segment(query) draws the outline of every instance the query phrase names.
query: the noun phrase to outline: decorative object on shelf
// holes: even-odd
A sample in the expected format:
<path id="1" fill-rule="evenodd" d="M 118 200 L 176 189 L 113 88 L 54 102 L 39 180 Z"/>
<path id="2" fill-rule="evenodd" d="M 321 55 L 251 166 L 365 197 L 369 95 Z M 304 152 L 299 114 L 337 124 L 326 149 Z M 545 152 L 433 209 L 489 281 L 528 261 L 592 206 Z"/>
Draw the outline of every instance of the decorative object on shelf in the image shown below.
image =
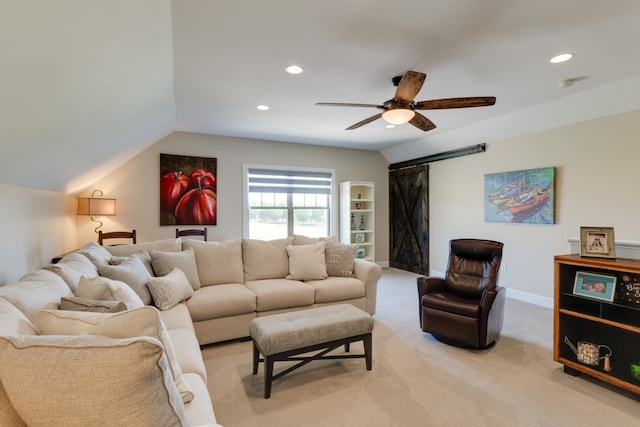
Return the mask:
<path id="1" fill-rule="evenodd" d="M 363 248 L 359 248 L 356 250 L 355 257 L 356 258 L 361 259 L 365 257 L 365 249 Z"/>
<path id="2" fill-rule="evenodd" d="M 361 214 L 359 226 L 359 230 L 364 230 L 366 229 L 365 220 L 365 216 Z"/>
<path id="3" fill-rule="evenodd" d="M 576 355 L 577 360 L 582 363 L 593 366 L 599 366 L 600 360 L 604 360 L 604 364 L 603 369 L 606 371 L 611 371 L 610 358 L 612 355 L 612 351 L 607 345 L 598 345 L 593 343 L 581 341 L 577 343 L 577 348 L 570 342 L 569 338 L 565 336 L 564 341 Z M 602 348 L 606 349 L 608 353 L 603 356 L 600 356 L 600 351 Z"/>
<path id="4" fill-rule="evenodd" d="M 357 194 L 357 199 L 362 199 L 362 194 L 360 193 Z"/>
<path id="5" fill-rule="evenodd" d="M 365 241 L 365 237 L 364 233 L 358 233 L 356 234 L 355 235 L 355 243 L 364 243 Z"/>
<path id="6" fill-rule="evenodd" d="M 619 304 L 637 308 L 640 308 L 640 274 L 623 273 L 620 277 L 620 281 L 618 283 L 616 293 L 616 298 L 615 302 Z"/>
<path id="7" fill-rule="evenodd" d="M 630 363 L 631 374 L 634 380 L 640 383 L 640 362 L 632 362 L 634 363 Z"/>
<path id="8" fill-rule="evenodd" d="M 580 238 L 581 256 L 608 258 L 615 258 L 615 248 L 614 227 L 580 227 Z"/>
<path id="9" fill-rule="evenodd" d="M 485 222 L 500 222 L 550 224 L 555 224 L 555 205 L 554 201 L 555 175 L 555 166 L 535 169 L 523 170 L 486 174 L 484 178 L 484 210 Z"/>
<path id="10" fill-rule="evenodd" d="M 606 275 L 583 271 L 577 271 L 576 273 L 573 290 L 574 294 L 607 301 L 613 301 L 615 287 L 617 279 L 615 276 Z"/>
<path id="11" fill-rule="evenodd" d="M 160 154 L 160 225 L 217 225 L 217 158 L 211 158 L 164 154 Z"/>
<path id="12" fill-rule="evenodd" d="M 94 217 L 109 216 L 115 216 L 116 212 L 115 209 L 116 199 L 110 198 L 102 198 L 103 194 L 102 190 L 94 190 L 90 198 L 78 197 L 78 206 L 77 215 L 87 215 L 91 217 L 91 221 L 95 222 L 100 224 L 93 230 L 98 235 L 99 230 L 103 225 L 102 221 L 94 219 Z M 98 193 L 99 193 L 99 197 L 93 197 Z"/>
<path id="13" fill-rule="evenodd" d="M 351 230 L 355 230 L 357 229 L 355 219 L 355 214 L 353 213 L 351 213 Z"/>
<path id="14" fill-rule="evenodd" d="M 355 204 L 355 209 L 358 210 L 362 209 L 362 204 L 363 203 L 357 202 Z"/>

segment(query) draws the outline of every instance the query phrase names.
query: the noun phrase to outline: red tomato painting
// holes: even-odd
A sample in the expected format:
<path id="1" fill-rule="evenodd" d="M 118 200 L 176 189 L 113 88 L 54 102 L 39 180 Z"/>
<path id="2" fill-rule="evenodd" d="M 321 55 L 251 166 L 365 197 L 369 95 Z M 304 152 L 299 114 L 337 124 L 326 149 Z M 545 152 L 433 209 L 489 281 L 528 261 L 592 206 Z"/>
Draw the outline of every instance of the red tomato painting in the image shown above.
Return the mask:
<path id="1" fill-rule="evenodd" d="M 217 194 L 217 158 L 186 156 L 170 154 L 160 154 L 160 225 L 217 225 L 217 209 L 218 205 Z"/>

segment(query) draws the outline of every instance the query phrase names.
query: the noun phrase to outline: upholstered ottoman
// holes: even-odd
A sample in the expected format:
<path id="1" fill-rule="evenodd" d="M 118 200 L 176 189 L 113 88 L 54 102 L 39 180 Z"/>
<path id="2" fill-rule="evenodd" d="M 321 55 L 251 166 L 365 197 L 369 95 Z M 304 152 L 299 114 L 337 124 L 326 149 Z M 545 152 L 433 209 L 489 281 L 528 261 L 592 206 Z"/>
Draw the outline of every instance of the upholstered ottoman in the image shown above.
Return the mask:
<path id="1" fill-rule="evenodd" d="M 253 341 L 253 375 L 257 374 L 259 362 L 264 362 L 264 395 L 265 399 L 270 397 L 272 381 L 314 360 L 326 359 L 365 358 L 367 371 L 372 369 L 372 341 L 373 319 L 369 314 L 349 304 L 340 304 L 255 318 L 250 322 L 250 335 Z M 349 353 L 349 343 L 363 341 L 364 354 L 353 354 L 325 356 L 329 352 L 343 345 Z M 273 367 L 275 361 L 300 361 L 295 365 L 273 376 Z M 306 353 L 320 351 L 312 356 L 297 356 Z M 260 359 L 260 353 L 265 357 Z"/>

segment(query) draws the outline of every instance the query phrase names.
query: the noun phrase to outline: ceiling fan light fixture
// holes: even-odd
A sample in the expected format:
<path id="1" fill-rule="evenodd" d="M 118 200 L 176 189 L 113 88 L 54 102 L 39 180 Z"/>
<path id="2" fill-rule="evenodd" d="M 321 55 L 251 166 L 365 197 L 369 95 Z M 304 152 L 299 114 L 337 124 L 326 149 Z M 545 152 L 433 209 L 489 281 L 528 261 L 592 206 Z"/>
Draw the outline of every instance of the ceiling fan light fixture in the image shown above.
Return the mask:
<path id="1" fill-rule="evenodd" d="M 560 63 L 565 62 L 573 58 L 574 54 L 569 52 L 565 52 L 554 56 L 550 60 L 551 63 Z"/>
<path id="2" fill-rule="evenodd" d="M 395 125 L 400 125 L 409 122 L 415 115 L 415 111 L 410 109 L 400 108 L 390 109 L 386 111 L 382 114 L 382 118 L 389 123 Z"/>

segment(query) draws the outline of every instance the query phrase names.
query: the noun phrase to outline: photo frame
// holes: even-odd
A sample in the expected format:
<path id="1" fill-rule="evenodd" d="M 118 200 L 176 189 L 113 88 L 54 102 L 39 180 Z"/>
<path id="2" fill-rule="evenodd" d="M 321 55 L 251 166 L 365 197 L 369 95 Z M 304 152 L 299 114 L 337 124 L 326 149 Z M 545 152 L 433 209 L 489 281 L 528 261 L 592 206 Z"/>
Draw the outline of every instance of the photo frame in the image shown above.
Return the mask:
<path id="1" fill-rule="evenodd" d="M 356 250 L 355 257 L 356 258 L 361 259 L 365 257 L 365 249 L 363 248 L 359 248 Z"/>
<path id="2" fill-rule="evenodd" d="M 614 227 L 580 227 L 580 255 L 588 257 L 613 258 L 616 258 L 615 249 Z"/>
<path id="3" fill-rule="evenodd" d="M 365 241 L 365 237 L 364 233 L 356 233 L 355 236 L 355 243 L 364 243 Z"/>
<path id="4" fill-rule="evenodd" d="M 574 283 L 573 294 L 606 301 L 613 302 L 617 279 L 616 276 L 607 275 L 577 270 Z"/>

